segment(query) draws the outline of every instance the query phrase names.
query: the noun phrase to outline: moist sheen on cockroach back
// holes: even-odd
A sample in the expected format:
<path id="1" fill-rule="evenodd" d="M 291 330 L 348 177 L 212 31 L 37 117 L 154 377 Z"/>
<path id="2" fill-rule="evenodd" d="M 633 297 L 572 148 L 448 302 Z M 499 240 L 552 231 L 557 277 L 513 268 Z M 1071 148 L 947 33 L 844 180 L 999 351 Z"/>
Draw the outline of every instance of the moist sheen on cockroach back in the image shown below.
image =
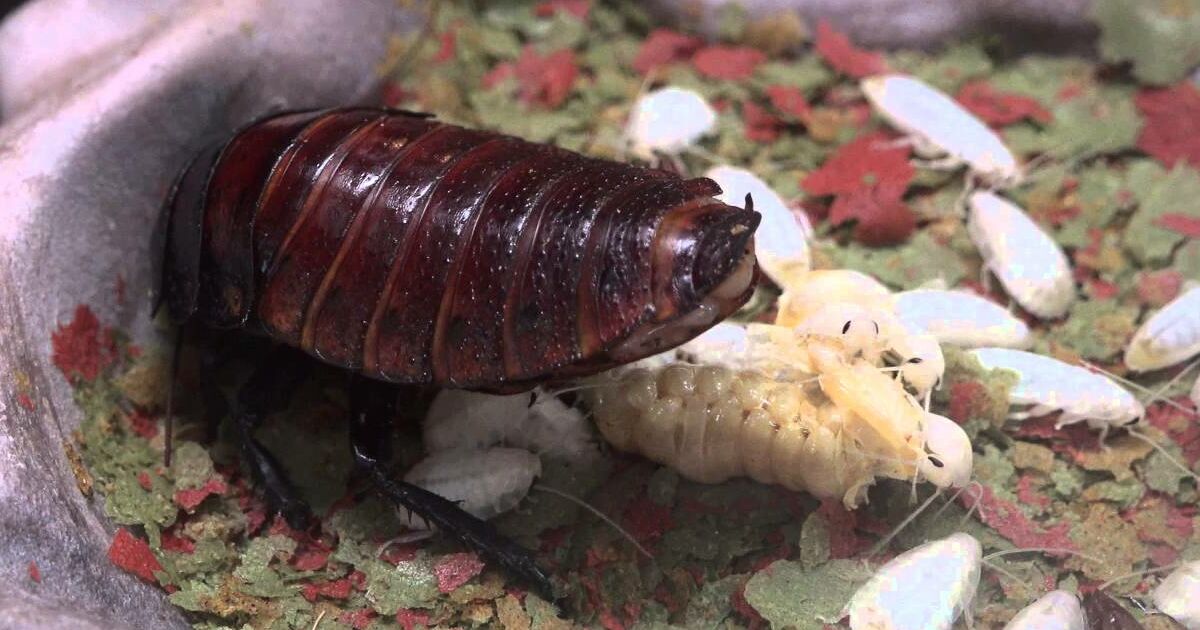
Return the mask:
<path id="1" fill-rule="evenodd" d="M 751 208 L 735 208 L 713 198 L 722 191 L 708 179 L 685 180 L 667 172 L 596 159 L 488 131 L 466 129 L 407 112 L 361 108 L 279 114 L 245 128 L 226 144 L 202 154 L 179 180 L 171 202 L 164 281 L 165 298 L 175 320 L 197 319 L 214 328 L 246 328 L 378 381 L 515 392 L 548 380 L 586 375 L 648 356 L 685 342 L 730 315 L 750 297 L 757 272 L 752 236 L 760 218 Z"/>

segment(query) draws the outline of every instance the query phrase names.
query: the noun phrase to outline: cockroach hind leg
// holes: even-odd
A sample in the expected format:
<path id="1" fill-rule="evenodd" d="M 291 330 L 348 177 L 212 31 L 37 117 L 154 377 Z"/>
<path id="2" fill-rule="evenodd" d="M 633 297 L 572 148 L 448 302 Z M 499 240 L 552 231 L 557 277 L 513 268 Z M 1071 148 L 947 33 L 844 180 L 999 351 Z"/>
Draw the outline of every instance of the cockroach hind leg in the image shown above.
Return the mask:
<path id="1" fill-rule="evenodd" d="M 463 510 L 457 503 L 410 483 L 397 480 L 388 470 L 391 454 L 389 449 L 395 398 L 395 387 L 358 377 L 351 389 L 352 410 L 351 425 L 351 445 L 356 466 L 366 475 L 379 493 L 398 507 L 415 513 L 430 526 L 456 539 L 477 552 L 486 560 L 500 566 L 511 575 L 529 585 L 548 601 L 555 601 L 557 597 L 551 578 L 536 562 L 532 552 L 500 534 L 491 524 Z"/>
<path id="2" fill-rule="evenodd" d="M 239 444 L 243 462 L 250 470 L 253 478 L 261 489 L 270 509 L 283 516 L 290 527 L 304 531 L 311 522 L 311 511 L 286 476 L 281 464 L 253 435 L 254 431 L 268 415 L 285 410 L 291 394 L 308 374 L 309 361 L 297 361 L 293 350 L 278 346 L 255 370 L 238 392 L 234 415 L 234 435 Z"/>

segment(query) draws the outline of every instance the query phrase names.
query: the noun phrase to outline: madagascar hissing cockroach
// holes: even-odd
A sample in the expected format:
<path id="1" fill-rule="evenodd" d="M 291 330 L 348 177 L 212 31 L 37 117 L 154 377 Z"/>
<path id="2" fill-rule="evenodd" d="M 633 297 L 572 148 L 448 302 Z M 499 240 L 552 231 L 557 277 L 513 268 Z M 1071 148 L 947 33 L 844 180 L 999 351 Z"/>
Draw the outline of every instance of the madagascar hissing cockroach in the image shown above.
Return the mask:
<path id="1" fill-rule="evenodd" d="M 253 124 L 200 155 L 182 174 L 167 205 L 163 293 L 173 319 L 258 333 L 365 377 L 355 389 L 377 391 L 378 381 L 500 392 L 524 391 L 548 380 L 565 380 L 631 362 L 681 344 L 730 315 L 750 297 L 757 272 L 752 236 L 760 218 L 751 207 L 735 208 L 713 198 L 722 190 L 708 178 L 685 180 L 669 172 L 596 159 L 488 131 L 467 129 L 408 112 L 363 107 L 277 114 Z M 352 426 L 355 459 L 387 496 L 530 579 L 545 579 L 525 552 L 449 502 L 384 475 L 382 424 L 389 403 L 357 403 Z M 287 404 L 277 391 L 296 386 L 305 362 L 282 358 L 260 368 L 239 393 L 235 417 L 244 457 L 275 507 L 291 521 L 304 522 L 305 508 L 252 432 L 265 415 Z"/>

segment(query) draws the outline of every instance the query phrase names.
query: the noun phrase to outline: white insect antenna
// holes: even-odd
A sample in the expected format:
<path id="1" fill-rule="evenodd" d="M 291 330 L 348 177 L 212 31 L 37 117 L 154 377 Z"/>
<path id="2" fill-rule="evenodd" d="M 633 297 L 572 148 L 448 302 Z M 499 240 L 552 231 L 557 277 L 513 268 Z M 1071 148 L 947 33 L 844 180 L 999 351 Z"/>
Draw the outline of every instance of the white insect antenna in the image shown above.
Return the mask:
<path id="1" fill-rule="evenodd" d="M 913 523 L 935 500 L 943 495 L 945 488 L 939 488 L 918 507 L 907 516 L 871 548 L 865 557 L 872 557 L 882 552 L 905 528 Z M 970 488 L 979 488 L 979 493 L 972 507 L 964 516 L 960 523 L 959 528 L 972 516 L 977 507 L 982 496 L 982 485 L 977 481 L 972 480 L 971 482 L 954 492 L 932 517 L 935 520 L 951 505 L 955 502 L 962 493 Z"/>
<path id="2" fill-rule="evenodd" d="M 1118 375 L 1090 362 L 1082 361 L 1081 366 L 1119 382 L 1146 395 L 1145 405 L 1161 402 L 1191 416 L 1200 418 L 1200 414 L 1184 405 L 1164 397 L 1165 391 L 1178 382 L 1185 373 L 1200 364 L 1200 359 L 1187 365 L 1169 381 L 1157 390 L 1152 390 L 1147 387 L 1125 377 Z"/>
<path id="3" fill-rule="evenodd" d="M 1115 584 L 1133 578 L 1138 577 L 1171 571 L 1181 566 L 1184 563 L 1179 562 L 1175 562 L 1170 564 L 1119 575 L 1099 585 L 1096 589 L 1102 591 Z"/>
<path id="4" fill-rule="evenodd" d="M 532 489 L 548 493 L 569 501 L 588 511 L 598 517 L 628 540 L 641 554 L 654 562 L 654 556 L 648 551 L 626 530 L 605 514 L 585 501 L 568 493 L 542 484 L 533 484 Z"/>

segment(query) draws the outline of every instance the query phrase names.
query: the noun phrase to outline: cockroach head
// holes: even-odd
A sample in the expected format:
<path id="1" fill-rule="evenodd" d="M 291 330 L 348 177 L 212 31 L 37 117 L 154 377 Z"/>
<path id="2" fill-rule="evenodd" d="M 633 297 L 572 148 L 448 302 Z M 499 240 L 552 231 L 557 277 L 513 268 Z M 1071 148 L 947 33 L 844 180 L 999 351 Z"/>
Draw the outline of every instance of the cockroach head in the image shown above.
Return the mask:
<path id="1" fill-rule="evenodd" d="M 973 464 L 973 453 L 969 438 L 963 429 L 954 421 L 934 413 L 926 413 L 926 420 L 924 429 L 926 454 L 924 460 L 918 463 L 918 470 L 922 476 L 939 488 L 951 487 L 960 488 L 968 484 L 972 476 Z"/>
<path id="2" fill-rule="evenodd" d="M 667 215 L 654 236 L 651 284 L 652 314 L 611 353 L 621 363 L 635 360 L 672 348 L 693 338 L 736 312 L 751 296 L 759 274 L 754 248 L 753 236 L 761 216 L 750 208 L 736 208 L 711 199 L 690 208 L 678 208 Z"/>

